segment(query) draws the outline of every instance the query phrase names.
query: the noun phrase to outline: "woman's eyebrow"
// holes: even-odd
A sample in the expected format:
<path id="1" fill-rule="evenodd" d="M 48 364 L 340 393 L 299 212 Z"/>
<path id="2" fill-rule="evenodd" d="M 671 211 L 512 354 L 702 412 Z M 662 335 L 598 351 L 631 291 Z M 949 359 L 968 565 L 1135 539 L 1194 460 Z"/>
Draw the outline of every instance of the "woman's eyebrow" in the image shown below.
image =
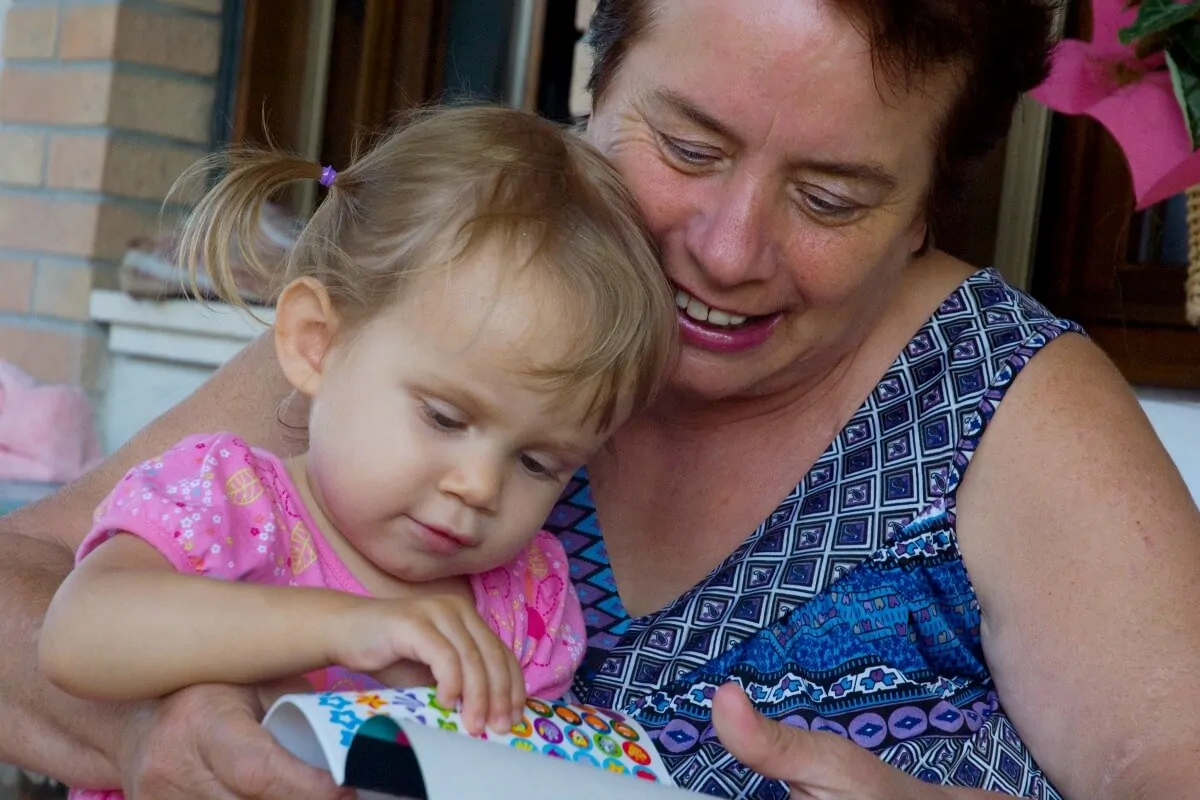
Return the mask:
<path id="1" fill-rule="evenodd" d="M 846 178 L 875 186 L 881 190 L 891 192 L 898 186 L 898 179 L 888 170 L 878 163 L 860 163 L 848 161 L 809 158 L 794 162 L 793 168 L 799 170 L 811 170 L 831 176 Z"/>
<path id="2" fill-rule="evenodd" d="M 736 142 L 740 140 L 727 125 L 699 107 L 696 103 L 690 100 L 676 91 L 664 88 L 658 88 L 653 91 L 650 98 L 652 102 L 667 111 L 682 117 L 696 125 L 729 140 Z"/>
<path id="3" fill-rule="evenodd" d="M 866 183 L 888 192 L 893 191 L 898 185 L 898 180 L 889 170 L 877 163 L 861 163 L 831 159 L 805 159 L 795 163 L 793 168 L 813 170 L 833 176 L 848 178 Z M 739 137 L 724 123 L 699 107 L 697 104 L 675 90 L 660 87 L 650 94 L 651 101 L 661 109 L 677 115 L 698 126 L 735 143 L 740 142 Z"/>

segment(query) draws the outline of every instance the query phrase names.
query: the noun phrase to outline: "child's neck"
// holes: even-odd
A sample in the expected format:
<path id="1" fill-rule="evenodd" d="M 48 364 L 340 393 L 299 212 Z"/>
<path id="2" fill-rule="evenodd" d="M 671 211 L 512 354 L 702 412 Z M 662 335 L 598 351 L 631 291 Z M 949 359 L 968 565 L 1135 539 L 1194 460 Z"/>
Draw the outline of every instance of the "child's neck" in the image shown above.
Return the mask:
<path id="1" fill-rule="evenodd" d="M 383 598 L 397 598 L 428 594 L 463 593 L 470 594 L 469 582 L 465 576 L 456 576 L 432 581 L 416 583 L 402 580 L 381 569 L 355 548 L 327 517 L 316 499 L 309 477 L 307 466 L 307 454 L 302 454 L 283 461 L 288 473 L 300 494 L 300 498 L 318 530 L 347 569 L 372 596 Z"/>

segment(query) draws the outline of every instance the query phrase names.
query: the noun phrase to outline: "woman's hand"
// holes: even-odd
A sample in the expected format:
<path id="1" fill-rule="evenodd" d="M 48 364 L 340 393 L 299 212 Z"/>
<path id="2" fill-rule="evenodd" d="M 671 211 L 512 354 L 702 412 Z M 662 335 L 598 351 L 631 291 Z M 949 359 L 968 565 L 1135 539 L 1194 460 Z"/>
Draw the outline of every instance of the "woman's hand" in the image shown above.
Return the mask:
<path id="1" fill-rule="evenodd" d="M 129 722 L 119 764 L 126 796 L 133 800 L 352 800 L 354 792 L 338 788 L 328 772 L 306 765 L 283 750 L 259 722 L 263 710 L 252 688 L 201 684 L 176 693 L 141 710 Z"/>
<path id="2" fill-rule="evenodd" d="M 737 685 L 727 684 L 718 690 L 713 700 L 713 720 L 721 743 L 744 765 L 769 778 L 785 781 L 791 787 L 791 798 L 814 800 L 972 800 L 999 799 L 1001 795 L 975 790 L 930 785 L 887 765 L 871 752 L 833 733 L 804 731 L 765 719 L 754 710 L 746 696 Z"/>
<path id="3" fill-rule="evenodd" d="M 506 733 L 519 718 L 525 699 L 524 677 L 515 656 L 486 625 L 469 598 L 448 594 L 399 600 L 367 599 L 354 605 L 337 623 L 336 646 L 330 657 L 331 662 L 357 672 L 373 674 L 390 684 L 397 674 L 410 674 L 415 663 L 427 665 L 436 683 L 438 703 L 451 708 L 461 699 L 463 720 L 469 732 L 479 734 L 488 725 Z"/>

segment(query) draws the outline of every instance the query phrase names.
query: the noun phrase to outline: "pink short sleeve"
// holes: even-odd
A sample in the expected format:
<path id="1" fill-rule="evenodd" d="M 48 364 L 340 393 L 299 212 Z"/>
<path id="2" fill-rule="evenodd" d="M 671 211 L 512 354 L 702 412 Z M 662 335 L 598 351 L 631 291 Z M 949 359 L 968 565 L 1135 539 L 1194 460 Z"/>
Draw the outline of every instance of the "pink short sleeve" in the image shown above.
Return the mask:
<path id="1" fill-rule="evenodd" d="M 160 456 L 133 467 L 95 511 L 92 528 L 77 552 L 77 563 L 115 533 L 124 532 L 137 536 L 163 554 L 178 572 L 262 583 L 286 583 L 291 574 L 288 538 L 278 528 L 271 498 L 257 469 L 258 461 L 249 447 L 237 437 L 226 433 L 190 436 Z"/>
<path id="2" fill-rule="evenodd" d="M 514 653 L 522 667 L 528 695 L 551 700 L 558 699 L 566 692 L 584 655 L 585 631 L 581 605 L 570 581 L 568 561 L 563 547 L 551 533 L 542 530 L 525 551 L 507 565 L 470 577 L 478 611 L 491 628 Z"/>

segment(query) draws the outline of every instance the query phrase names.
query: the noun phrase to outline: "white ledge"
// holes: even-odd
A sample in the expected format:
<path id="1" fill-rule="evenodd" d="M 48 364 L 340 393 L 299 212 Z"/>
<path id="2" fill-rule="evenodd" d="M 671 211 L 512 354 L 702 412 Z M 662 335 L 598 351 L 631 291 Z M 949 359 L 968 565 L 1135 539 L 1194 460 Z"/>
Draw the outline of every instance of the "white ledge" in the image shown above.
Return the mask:
<path id="1" fill-rule="evenodd" d="M 108 347 L 114 353 L 216 367 L 225 362 L 265 330 L 264 325 L 250 317 L 246 312 L 226 304 L 177 299 L 158 301 L 134 298 L 123 292 L 114 290 L 94 290 L 90 296 L 90 316 L 94 322 L 109 325 Z M 271 324 L 274 319 L 274 309 L 255 307 L 254 312 L 264 323 Z"/>

